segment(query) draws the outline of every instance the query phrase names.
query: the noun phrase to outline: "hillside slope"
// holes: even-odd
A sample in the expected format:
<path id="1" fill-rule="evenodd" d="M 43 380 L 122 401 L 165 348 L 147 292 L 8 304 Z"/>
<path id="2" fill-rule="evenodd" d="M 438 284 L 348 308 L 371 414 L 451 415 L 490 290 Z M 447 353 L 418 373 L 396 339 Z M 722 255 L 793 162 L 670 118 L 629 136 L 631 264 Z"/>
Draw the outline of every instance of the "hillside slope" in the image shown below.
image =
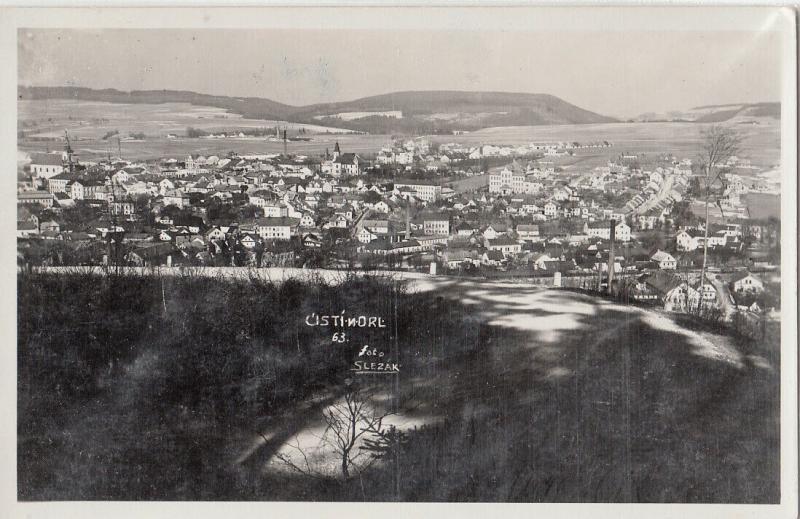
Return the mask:
<path id="1" fill-rule="evenodd" d="M 426 125 L 438 128 L 476 129 L 495 126 L 510 126 L 556 124 L 581 124 L 611 122 L 616 120 L 578 107 L 549 94 L 537 94 L 493 92 L 435 91 L 405 91 L 369 97 L 347 102 L 314 105 L 300 110 L 297 115 L 330 121 L 336 114 L 351 112 L 375 113 L 397 111 L 402 112 L 402 119 L 394 118 L 395 124 L 407 124 Z M 357 124 L 378 116 L 373 116 L 351 121 Z"/>
<path id="2" fill-rule="evenodd" d="M 706 123 L 736 122 L 749 121 L 759 118 L 765 118 L 780 119 L 781 113 L 781 105 L 777 102 L 763 102 L 759 103 L 751 103 L 697 106 L 685 111 L 673 111 L 666 113 L 649 113 L 641 114 L 634 119 L 636 122 L 679 121 Z"/>
<path id="3" fill-rule="evenodd" d="M 695 122 L 722 122 L 727 121 L 736 117 L 770 117 L 780 119 L 781 104 L 776 102 L 770 102 L 766 103 L 759 103 L 735 105 L 728 105 L 706 106 L 692 108 L 694 110 L 707 112 L 697 118 Z"/>
<path id="4" fill-rule="evenodd" d="M 222 108 L 249 118 L 281 119 L 293 112 L 297 108 L 263 98 L 239 98 L 201 94 L 189 91 L 163 90 L 132 91 L 128 92 L 112 89 L 105 89 L 99 90 L 80 87 L 31 87 L 19 86 L 18 91 L 18 100 L 55 99 L 71 99 L 117 103 L 139 103 L 156 104 L 181 102 L 201 106 L 208 106 Z"/>

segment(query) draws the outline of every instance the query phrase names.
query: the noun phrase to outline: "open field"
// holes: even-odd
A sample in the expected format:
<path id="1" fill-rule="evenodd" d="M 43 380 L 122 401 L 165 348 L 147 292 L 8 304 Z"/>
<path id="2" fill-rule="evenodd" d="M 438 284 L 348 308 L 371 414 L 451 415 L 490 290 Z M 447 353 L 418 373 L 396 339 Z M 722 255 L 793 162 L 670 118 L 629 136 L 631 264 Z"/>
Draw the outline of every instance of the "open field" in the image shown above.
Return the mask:
<path id="1" fill-rule="evenodd" d="M 43 100 L 18 100 L 18 115 L 21 125 L 30 125 L 31 136 L 48 137 L 62 137 L 65 128 L 77 139 L 97 139 L 109 131 L 118 130 L 123 138 L 132 132 L 141 132 L 153 137 L 166 137 L 167 133 L 183 134 L 188 126 L 208 131 L 221 131 L 248 128 L 272 127 L 278 125 L 291 131 L 303 128 L 310 132 L 350 133 L 349 131 L 321 126 L 272 120 L 248 119 L 220 108 L 198 106 L 187 103 L 174 103 L 152 104 L 134 103 L 126 104 L 79 100 L 47 99 Z"/>
<path id="2" fill-rule="evenodd" d="M 18 499 L 186 499 L 589 502 L 695 502 L 776 503 L 779 498 L 779 346 L 775 334 L 757 344 L 659 313 L 621 305 L 574 293 L 518 284 L 422 277 L 407 288 L 379 279 L 349 279 L 340 284 L 240 280 L 191 276 L 98 276 L 19 274 Z M 278 456 L 295 445 L 307 446 L 312 465 L 321 462 L 313 445 L 325 408 L 341 398 L 351 362 L 363 343 L 394 353 L 402 368 L 399 374 L 359 381 L 387 393 L 375 406 L 397 405 L 391 421 L 405 434 L 392 457 L 382 458 L 359 476 L 344 481 L 336 472 L 314 477 L 288 469 Z M 329 330 L 306 326 L 309 313 L 336 315 L 344 309 L 348 314 L 385 316 L 389 328 L 352 330 L 352 343 L 332 345 Z"/>
<path id="3" fill-rule="evenodd" d="M 184 157 L 189 154 L 214 155 L 223 156 L 232 151 L 241 154 L 259 154 L 282 153 L 284 148 L 282 141 L 268 141 L 264 139 L 242 138 L 209 139 L 204 138 L 180 138 L 176 139 L 149 139 L 142 141 L 123 141 L 121 145 L 122 157 L 128 160 L 153 160 L 165 157 Z M 288 142 L 288 152 L 293 154 L 308 155 L 320 155 L 327 149 L 332 151 L 338 141 L 343 151 L 365 154 L 374 153 L 391 141 L 390 136 L 376 135 L 354 135 L 318 134 L 310 136 L 312 140 L 307 142 L 300 141 Z M 106 157 L 107 153 L 116 156 L 117 143 L 95 139 L 73 142 L 73 148 L 80 160 L 97 160 Z M 58 142 L 36 142 L 23 139 L 17 147 L 25 152 L 45 151 L 60 149 L 63 145 Z"/>
<path id="4" fill-rule="evenodd" d="M 748 209 L 750 218 L 760 220 L 765 220 L 771 217 L 781 219 L 781 195 L 762 193 L 748 193 L 742 198 Z M 713 222 L 718 223 L 725 223 L 730 214 L 723 214 L 718 206 L 712 203 L 709 207 L 709 215 Z M 694 201 L 690 207 L 693 213 L 699 217 L 705 218 L 705 206 L 702 202 Z"/>
<path id="5" fill-rule="evenodd" d="M 779 195 L 760 193 L 749 193 L 744 198 L 749 210 L 751 218 L 762 219 L 767 219 L 771 217 L 781 219 L 781 196 Z"/>
<path id="6" fill-rule="evenodd" d="M 305 128 L 313 142 L 288 142 L 291 153 L 319 153 L 332 148 L 337 140 L 347 143 L 352 142 L 356 145 L 350 150 L 363 153 L 378 149 L 386 143 L 386 137 L 348 135 L 349 131 L 319 126 L 279 121 L 247 119 L 218 108 L 197 106 L 186 103 L 142 104 L 123 104 L 99 102 L 63 100 L 36 100 L 32 101 L 19 101 L 19 120 L 26 132 L 26 137 L 19 140 L 18 148 L 24 152 L 59 150 L 64 146 L 62 141 L 40 141 L 36 137 L 62 138 L 64 129 L 69 130 L 73 147 L 80 160 L 96 160 L 110 154 L 117 156 L 117 139 L 101 140 L 107 132 L 118 130 L 123 139 L 131 133 L 145 133 L 146 139 L 140 141 L 126 140 L 121 141 L 122 156 L 127 159 L 148 160 L 171 156 L 184 156 L 188 154 L 223 155 L 231 151 L 247 154 L 283 152 L 283 142 L 253 137 L 216 139 L 202 138 L 188 138 L 166 139 L 167 134 L 184 135 L 188 126 L 209 132 L 229 131 L 250 128 L 286 127 L 291 134 L 300 128 Z"/>
<path id="7" fill-rule="evenodd" d="M 455 142 L 472 145 L 495 143 L 518 145 L 534 142 L 587 142 L 607 140 L 613 144 L 613 148 L 582 149 L 576 150 L 576 157 L 556 159 L 557 163 L 564 160 L 568 164 L 600 157 L 616 157 L 622 152 L 645 153 L 657 156 L 669 152 L 679 157 L 695 158 L 698 154 L 700 143 L 700 130 L 707 125 L 692 123 L 605 123 L 599 124 L 535 126 L 518 127 L 490 128 L 456 136 L 434 136 L 435 142 Z M 780 121 L 768 118 L 759 118 L 759 125 L 746 125 L 733 126 L 744 135 L 740 158 L 750 158 L 754 165 L 765 167 L 780 163 Z"/>

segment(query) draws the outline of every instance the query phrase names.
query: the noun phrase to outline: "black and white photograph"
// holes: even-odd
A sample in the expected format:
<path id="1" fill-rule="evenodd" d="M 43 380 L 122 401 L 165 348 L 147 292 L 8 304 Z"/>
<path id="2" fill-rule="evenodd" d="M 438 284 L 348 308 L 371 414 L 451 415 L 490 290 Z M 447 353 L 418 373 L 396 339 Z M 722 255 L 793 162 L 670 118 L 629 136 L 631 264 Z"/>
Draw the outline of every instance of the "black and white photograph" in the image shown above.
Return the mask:
<path id="1" fill-rule="evenodd" d="M 4 27 L 12 66 L 6 116 L 15 170 L 16 264 L 5 291 L 16 342 L 9 341 L 10 466 L 16 514 L 24 517 L 26 506 L 94 502 L 147 502 L 251 502 L 269 511 L 269 503 L 519 503 L 530 517 L 544 504 L 756 505 L 711 509 L 707 517 L 793 517 L 797 514 L 796 155 L 796 11 L 775 7 L 644 8 L 396 7 L 196 9 L 19 9 Z M 627 517 L 647 516 L 646 509 L 615 509 Z"/>

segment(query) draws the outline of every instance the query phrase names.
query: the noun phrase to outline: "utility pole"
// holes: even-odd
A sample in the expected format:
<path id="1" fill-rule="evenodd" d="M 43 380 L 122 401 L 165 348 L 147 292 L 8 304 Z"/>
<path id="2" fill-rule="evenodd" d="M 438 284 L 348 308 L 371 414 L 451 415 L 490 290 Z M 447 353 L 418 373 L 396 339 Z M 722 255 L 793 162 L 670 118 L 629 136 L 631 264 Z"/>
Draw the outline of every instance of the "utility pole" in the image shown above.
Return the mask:
<path id="1" fill-rule="evenodd" d="M 115 274 L 119 274 L 119 257 L 120 238 L 117 232 L 117 211 L 115 210 L 116 194 L 116 182 L 112 177 L 111 182 L 111 193 L 108 199 L 108 206 L 109 220 L 111 229 L 109 229 L 107 247 L 108 245 L 108 257 L 110 262 L 112 262 L 108 267 L 114 266 Z M 113 241 L 113 249 L 112 246 L 112 239 Z"/>
<path id="2" fill-rule="evenodd" d="M 602 290 L 602 265 L 603 264 L 598 261 L 597 265 L 598 277 L 597 279 L 598 283 L 597 287 L 597 291 L 599 294 Z"/>
<path id="3" fill-rule="evenodd" d="M 610 246 L 608 262 L 608 285 L 607 290 L 608 294 L 612 294 L 612 286 L 614 275 L 615 253 L 614 249 L 615 241 L 615 234 L 616 220 L 612 219 L 610 222 Z"/>
<path id="4" fill-rule="evenodd" d="M 405 240 L 407 241 L 411 239 L 410 218 L 410 200 L 409 203 L 406 208 L 405 236 Z"/>
<path id="5" fill-rule="evenodd" d="M 710 163 L 705 166 L 706 173 L 705 176 L 705 217 L 703 251 L 703 257 L 699 287 L 700 295 L 698 306 L 698 312 L 699 314 L 703 303 L 703 285 L 705 280 L 707 264 L 708 239 L 709 227 L 709 213 L 710 179 L 711 165 Z"/>

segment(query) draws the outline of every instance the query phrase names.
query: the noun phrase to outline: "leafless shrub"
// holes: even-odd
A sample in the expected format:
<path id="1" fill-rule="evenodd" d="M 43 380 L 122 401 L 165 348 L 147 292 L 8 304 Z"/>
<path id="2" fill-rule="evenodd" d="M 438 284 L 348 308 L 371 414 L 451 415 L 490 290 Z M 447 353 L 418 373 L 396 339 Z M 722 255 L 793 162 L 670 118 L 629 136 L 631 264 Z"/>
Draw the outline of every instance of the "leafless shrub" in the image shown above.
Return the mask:
<path id="1" fill-rule="evenodd" d="M 322 444 L 334 451 L 344 480 L 350 479 L 354 470 L 360 474 L 381 458 L 387 447 L 398 442 L 398 434 L 395 428 L 387 428 L 383 420 L 394 413 L 387 410 L 380 410 L 371 391 L 365 389 L 348 381 L 342 400 L 324 409 L 322 413 L 326 425 L 325 430 L 320 439 Z M 301 474 L 316 478 L 324 478 L 325 474 L 312 466 L 307 453 L 296 438 L 294 443 L 288 445 L 299 454 L 299 458 L 280 453 L 275 456 L 289 468 Z"/>

